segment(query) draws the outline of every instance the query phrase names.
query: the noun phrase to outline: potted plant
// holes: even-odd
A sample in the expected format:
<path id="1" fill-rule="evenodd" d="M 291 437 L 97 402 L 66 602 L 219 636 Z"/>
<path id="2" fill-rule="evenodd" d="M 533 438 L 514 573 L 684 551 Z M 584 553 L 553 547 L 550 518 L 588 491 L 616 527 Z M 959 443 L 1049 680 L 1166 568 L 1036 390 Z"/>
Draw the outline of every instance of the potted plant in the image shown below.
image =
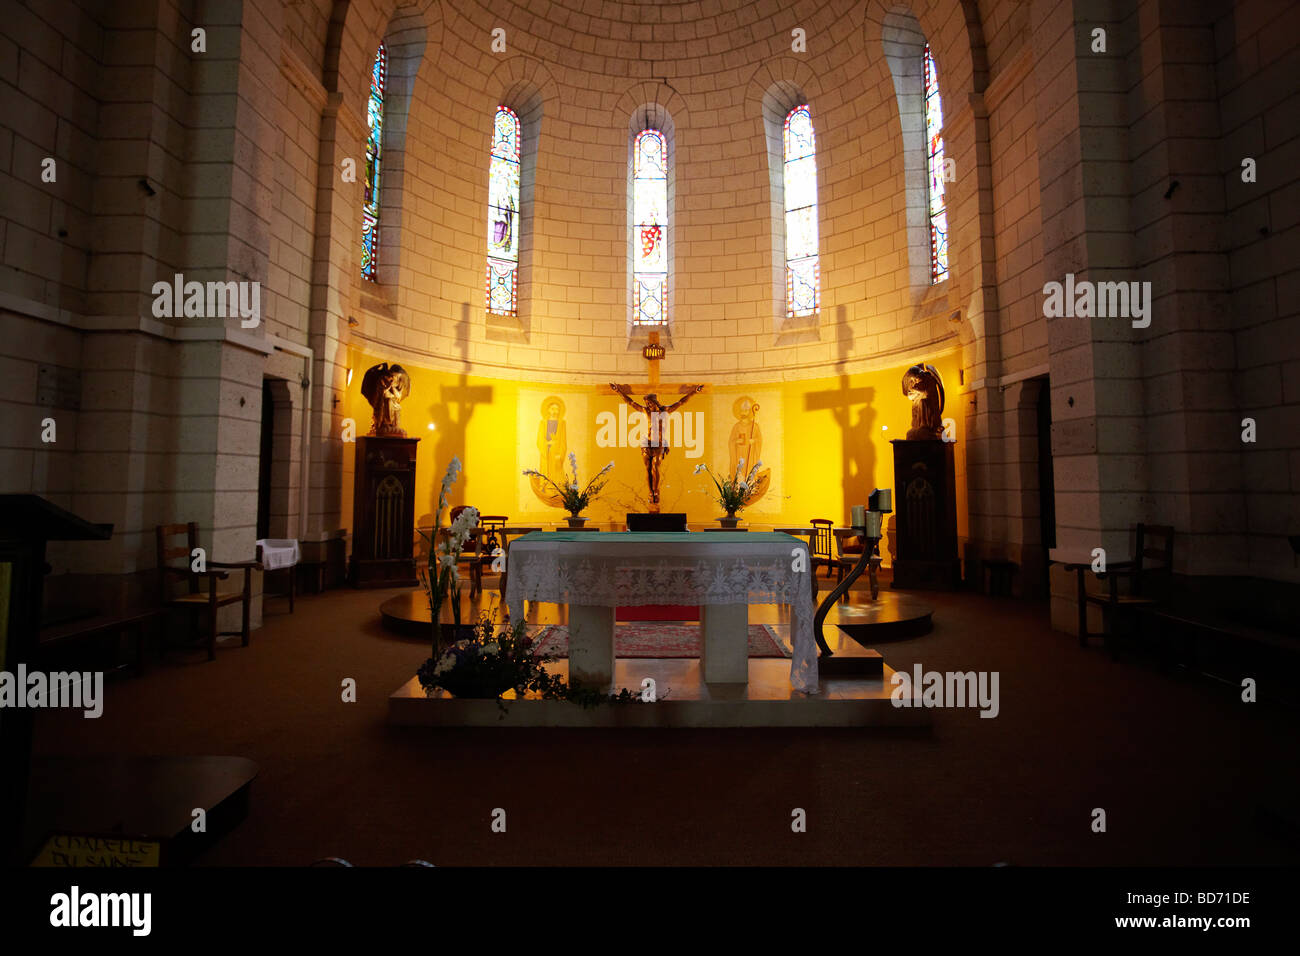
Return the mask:
<path id="1" fill-rule="evenodd" d="M 755 479 L 762 465 L 761 461 L 756 462 L 747 474 L 744 471 L 745 460 L 741 457 L 734 475 L 719 479 L 704 462 L 696 467 L 694 474 L 707 473 L 714 483 L 717 490 L 716 501 L 725 511 L 725 516 L 717 519 L 723 528 L 736 529 L 740 520 L 737 513 L 749 503 L 758 491 Z"/>
<path id="2" fill-rule="evenodd" d="M 570 452 L 568 457 L 572 478 L 564 481 L 563 486 L 535 469 L 525 469 L 523 475 L 535 477 L 551 486 L 561 498 L 562 505 L 569 514 L 568 523 L 570 528 L 582 528 L 588 519 L 581 514 L 598 495 L 608 481 L 607 474 L 614 468 L 612 460 L 580 490 L 575 453 Z"/>
<path id="3" fill-rule="evenodd" d="M 420 533 L 430 544 L 427 568 L 420 568 L 418 573 L 429 603 L 432 629 L 432 645 L 435 658 L 439 656 L 442 648 L 463 638 L 460 608 L 460 581 L 458 569 L 458 560 L 479 519 L 478 509 L 467 507 L 459 514 L 445 535 L 440 534 L 441 523 L 450 488 L 462 470 L 458 458 L 453 457 L 443 478 L 431 536 L 421 529 Z M 442 608 L 450 600 L 453 622 L 445 625 L 441 622 Z"/>

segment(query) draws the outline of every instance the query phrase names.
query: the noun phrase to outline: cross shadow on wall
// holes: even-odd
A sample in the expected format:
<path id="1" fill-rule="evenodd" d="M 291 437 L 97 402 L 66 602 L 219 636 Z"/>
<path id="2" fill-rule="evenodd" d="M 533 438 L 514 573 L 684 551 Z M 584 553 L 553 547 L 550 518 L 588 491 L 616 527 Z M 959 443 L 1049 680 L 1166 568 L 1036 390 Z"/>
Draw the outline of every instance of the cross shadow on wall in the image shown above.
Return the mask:
<path id="1" fill-rule="evenodd" d="M 490 468 L 493 463 L 486 461 L 474 463 L 466 459 L 466 440 L 468 427 L 476 407 L 493 402 L 494 392 L 492 386 L 470 386 L 466 372 L 461 371 L 455 385 L 441 385 L 437 402 L 430 407 L 430 414 L 435 426 L 436 437 L 431 507 L 436 509 L 443 475 L 453 456 L 459 458 L 466 473 L 453 487 L 451 504 L 473 503 L 464 501 L 466 484 L 475 464 Z M 471 324 L 470 303 L 464 301 L 461 305 L 461 315 L 455 334 L 456 347 L 464 364 L 468 367 L 468 350 Z"/>
<path id="2" fill-rule="evenodd" d="M 841 370 L 836 388 L 805 394 L 805 411 L 829 411 L 841 432 L 840 451 L 840 482 L 844 498 L 843 515 L 815 515 L 837 521 L 847 521 L 851 504 L 865 504 L 874 485 L 875 457 L 872 426 L 876 416 L 872 406 L 875 390 L 870 387 L 851 388 L 849 375 Z M 836 308 L 837 363 L 842 370 L 853 352 L 854 336 L 848 322 L 846 306 Z M 818 451 L 810 448 L 807 454 L 816 455 Z"/>

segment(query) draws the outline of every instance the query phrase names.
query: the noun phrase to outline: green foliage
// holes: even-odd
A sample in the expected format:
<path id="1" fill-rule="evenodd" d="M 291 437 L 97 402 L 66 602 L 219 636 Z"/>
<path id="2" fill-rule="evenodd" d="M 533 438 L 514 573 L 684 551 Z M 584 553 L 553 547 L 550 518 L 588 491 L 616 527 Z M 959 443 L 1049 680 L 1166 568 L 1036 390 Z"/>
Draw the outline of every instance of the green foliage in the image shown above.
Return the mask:
<path id="1" fill-rule="evenodd" d="M 578 516 L 594 501 L 609 480 L 606 476 L 612 470 L 613 461 L 608 464 L 588 482 L 586 486 L 580 488 L 577 475 L 576 456 L 571 452 L 569 458 L 572 478 L 564 480 L 563 484 L 558 483 L 548 476 L 534 469 L 526 469 L 522 474 L 539 478 L 551 487 L 560 496 L 564 509 L 574 516 Z"/>
<path id="2" fill-rule="evenodd" d="M 759 469 L 762 465 L 761 461 L 755 463 L 747 475 L 743 472 L 744 461 L 742 458 L 735 474 L 719 479 L 706 464 L 701 464 L 696 467 L 694 474 L 707 473 L 717 489 L 716 501 L 728 515 L 733 515 L 747 505 L 758 491 L 755 481 Z"/>
<path id="3" fill-rule="evenodd" d="M 460 698 L 497 699 L 504 712 L 506 702 L 500 696 L 513 688 L 518 698 L 531 693 L 545 700 L 565 700 L 588 709 L 606 703 L 624 703 L 640 702 L 640 694 L 626 688 L 612 694 L 600 690 L 570 686 L 565 679 L 546 670 L 543 665 L 554 660 L 550 655 L 536 655 L 536 641 L 527 635 L 525 622 L 521 621 L 514 625 L 497 625 L 486 610 L 480 615 L 471 638 L 457 642 L 445 650 L 440 657 L 427 659 L 418 671 L 418 678 L 426 691 L 440 688 Z"/>

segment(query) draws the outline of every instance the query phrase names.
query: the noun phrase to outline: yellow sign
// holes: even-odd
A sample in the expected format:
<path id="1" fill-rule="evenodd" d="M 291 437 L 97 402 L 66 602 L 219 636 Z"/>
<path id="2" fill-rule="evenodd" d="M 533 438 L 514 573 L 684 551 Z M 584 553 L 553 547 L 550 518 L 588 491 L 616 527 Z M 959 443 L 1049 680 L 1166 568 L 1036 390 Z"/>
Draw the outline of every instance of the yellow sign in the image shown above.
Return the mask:
<path id="1" fill-rule="evenodd" d="M 160 842 L 119 837 L 105 837 L 67 834 L 55 834 L 48 839 L 31 864 L 35 867 L 102 867 L 111 868 L 134 867 L 159 867 Z"/>

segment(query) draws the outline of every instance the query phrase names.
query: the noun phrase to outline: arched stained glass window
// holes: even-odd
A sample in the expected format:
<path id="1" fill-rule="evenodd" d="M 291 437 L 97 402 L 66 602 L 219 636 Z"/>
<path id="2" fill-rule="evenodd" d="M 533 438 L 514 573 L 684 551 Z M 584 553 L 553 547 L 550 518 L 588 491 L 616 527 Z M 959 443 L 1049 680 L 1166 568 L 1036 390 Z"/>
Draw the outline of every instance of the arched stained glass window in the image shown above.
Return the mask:
<path id="1" fill-rule="evenodd" d="M 935 65 L 928 42 L 924 48 L 924 86 L 925 124 L 927 140 L 929 184 L 928 196 L 929 204 L 928 209 L 931 255 L 931 275 L 933 284 L 948 278 L 948 232 L 944 188 L 944 146 L 941 134 L 943 124 L 942 109 Z"/>
<path id="2" fill-rule="evenodd" d="M 665 325 L 667 320 L 667 288 L 668 268 L 667 245 L 668 234 L 667 147 L 663 132 L 647 128 L 635 136 L 633 148 L 633 321 L 639 325 Z"/>
<path id="3" fill-rule="evenodd" d="M 813 315 L 820 309 L 819 248 L 815 135 L 808 104 L 795 107 L 787 114 L 784 125 L 783 146 L 783 166 L 787 308 L 787 317 Z"/>
<path id="4" fill-rule="evenodd" d="M 498 106 L 495 116 L 490 158 L 486 293 L 487 311 L 501 315 L 517 315 L 517 278 L 519 263 L 520 152 L 521 125 L 517 115 L 506 106 Z"/>
<path id="5" fill-rule="evenodd" d="M 368 134 L 366 142 L 366 161 L 363 202 L 362 243 L 362 276 L 371 281 L 376 281 L 379 245 L 379 225 L 380 209 L 379 196 L 385 92 L 387 73 L 387 62 L 385 46 L 380 44 L 372 69 L 367 112 Z"/>

